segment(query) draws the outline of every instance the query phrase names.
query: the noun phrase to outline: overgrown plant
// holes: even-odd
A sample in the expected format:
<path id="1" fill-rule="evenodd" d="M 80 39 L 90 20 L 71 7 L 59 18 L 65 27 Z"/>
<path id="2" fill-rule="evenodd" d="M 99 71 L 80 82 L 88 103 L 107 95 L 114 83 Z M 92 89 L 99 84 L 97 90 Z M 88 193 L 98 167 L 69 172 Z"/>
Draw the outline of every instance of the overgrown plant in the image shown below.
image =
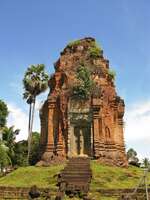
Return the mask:
<path id="1" fill-rule="evenodd" d="M 66 46 L 69 47 L 70 47 L 70 48 L 74 46 L 80 45 L 81 41 L 80 40 L 76 40 L 71 42 Z"/>
<path id="2" fill-rule="evenodd" d="M 73 88 L 73 96 L 74 96 L 81 99 L 88 99 L 92 89 L 93 84 L 93 80 L 91 79 L 91 75 L 88 69 L 83 65 L 79 66 L 76 73 L 77 83 Z"/>
<path id="3" fill-rule="evenodd" d="M 115 70 L 111 69 L 109 69 L 108 72 L 109 76 L 114 80 L 115 80 L 116 74 Z"/>
<path id="4" fill-rule="evenodd" d="M 102 51 L 98 44 L 94 41 L 91 43 L 91 47 L 89 49 L 89 53 L 90 57 L 95 58 L 97 58 L 101 55 Z"/>

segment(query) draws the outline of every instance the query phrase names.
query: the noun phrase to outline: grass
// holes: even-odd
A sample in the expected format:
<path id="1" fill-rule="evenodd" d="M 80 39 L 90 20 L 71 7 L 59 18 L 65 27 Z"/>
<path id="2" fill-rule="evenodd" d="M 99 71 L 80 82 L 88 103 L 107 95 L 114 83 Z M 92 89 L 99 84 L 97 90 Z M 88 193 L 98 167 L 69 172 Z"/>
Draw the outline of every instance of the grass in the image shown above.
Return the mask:
<path id="1" fill-rule="evenodd" d="M 45 188 L 48 187 L 52 188 L 56 188 L 56 177 L 54 177 L 59 171 L 63 169 L 64 166 L 62 165 L 55 165 L 57 166 L 45 167 L 37 167 L 33 166 L 27 167 L 21 167 L 4 177 L 0 178 L 0 186 L 20 187 L 30 187 L 34 185 L 37 185 L 37 187 Z"/>
<path id="2" fill-rule="evenodd" d="M 102 189 L 118 189 L 133 188 L 137 185 L 140 179 L 143 174 L 143 170 L 139 168 L 131 166 L 128 168 L 124 168 L 114 167 L 103 165 L 98 165 L 96 161 L 92 161 L 91 166 L 93 173 L 93 178 L 91 184 L 91 190 Z M 148 173 L 148 182 L 150 185 L 150 173 Z"/>
<path id="3" fill-rule="evenodd" d="M 89 195 L 93 197 L 97 200 L 101 199 L 102 200 L 116 200 L 116 198 L 110 197 L 105 197 L 99 195 L 102 195 L 95 190 L 99 189 L 117 189 L 134 188 L 138 183 L 140 179 L 140 178 L 143 174 L 143 170 L 139 168 L 135 167 L 124 168 L 114 167 L 103 165 L 98 164 L 97 161 L 91 161 L 91 166 L 93 174 L 92 183 L 91 181 L 90 191 Z M 56 185 L 57 177 L 53 177 L 61 171 L 64 167 L 63 165 L 54 165 L 56 166 L 46 167 L 36 167 L 32 166 L 28 167 L 21 167 L 4 177 L 0 178 L 0 186 L 21 187 L 30 187 L 34 185 L 37 185 L 37 187 L 45 188 L 56 189 Z M 149 181 L 150 179 L 150 172 L 148 175 Z M 67 200 L 70 198 L 65 197 L 65 200 Z M 78 199 L 79 198 L 74 198 L 74 200 Z M 149 183 L 150 185 L 150 180 Z"/>

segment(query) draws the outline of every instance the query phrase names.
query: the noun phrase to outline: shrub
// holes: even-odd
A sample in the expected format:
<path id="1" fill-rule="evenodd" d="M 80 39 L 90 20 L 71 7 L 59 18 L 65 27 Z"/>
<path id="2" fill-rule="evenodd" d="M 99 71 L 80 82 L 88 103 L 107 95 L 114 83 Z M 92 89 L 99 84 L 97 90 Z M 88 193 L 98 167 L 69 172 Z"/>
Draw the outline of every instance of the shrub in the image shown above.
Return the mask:
<path id="1" fill-rule="evenodd" d="M 88 69 L 83 65 L 82 65 L 78 67 L 76 74 L 77 82 L 77 86 L 76 84 L 73 88 L 73 95 L 77 97 L 78 98 L 84 99 L 88 99 L 89 95 L 90 95 L 93 84 L 93 80 L 92 82 L 91 78 L 90 74 L 91 75 Z"/>
<path id="2" fill-rule="evenodd" d="M 114 80 L 115 80 L 116 74 L 115 70 L 111 69 L 109 69 L 108 72 L 109 76 Z"/>
<path id="3" fill-rule="evenodd" d="M 71 42 L 66 46 L 69 47 L 71 48 L 71 47 L 80 45 L 81 41 L 80 40 L 76 40 Z"/>
<path id="4" fill-rule="evenodd" d="M 90 57 L 94 58 L 98 58 L 101 54 L 102 51 L 98 44 L 94 41 L 94 42 L 91 43 L 91 47 L 89 49 L 89 53 Z"/>

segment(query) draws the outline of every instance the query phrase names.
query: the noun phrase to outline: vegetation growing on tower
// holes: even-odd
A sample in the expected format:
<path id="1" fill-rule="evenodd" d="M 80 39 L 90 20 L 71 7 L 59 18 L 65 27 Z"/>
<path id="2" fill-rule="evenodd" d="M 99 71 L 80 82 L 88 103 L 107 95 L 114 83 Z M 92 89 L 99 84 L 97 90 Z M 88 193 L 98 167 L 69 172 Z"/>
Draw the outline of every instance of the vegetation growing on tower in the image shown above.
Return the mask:
<path id="1" fill-rule="evenodd" d="M 76 40 L 74 41 L 73 41 L 69 43 L 68 43 L 67 47 L 70 47 L 71 49 L 71 47 L 80 45 L 81 41 L 80 40 Z"/>
<path id="2" fill-rule="evenodd" d="M 115 70 L 111 69 L 108 70 L 108 74 L 114 81 L 116 77 L 116 74 Z"/>
<path id="3" fill-rule="evenodd" d="M 102 50 L 99 46 L 95 41 L 92 41 L 91 43 L 91 47 L 89 49 L 89 53 L 90 57 L 95 58 L 101 57 L 99 56 L 102 55 Z"/>
<path id="4" fill-rule="evenodd" d="M 91 58 L 95 59 L 101 56 L 102 55 L 102 51 L 101 47 L 97 44 L 95 40 L 91 40 L 89 43 L 88 53 Z M 77 46 L 82 44 L 82 40 L 77 40 L 70 42 L 67 46 L 67 47 L 72 48 L 73 47 L 77 47 Z"/>
<path id="5" fill-rule="evenodd" d="M 92 87 L 94 83 L 93 82 L 90 75 L 91 75 L 88 69 L 82 64 L 82 65 L 77 68 L 76 76 L 77 80 L 78 80 L 76 85 L 73 88 L 73 95 L 78 98 L 84 99 L 88 99 L 91 92 Z"/>

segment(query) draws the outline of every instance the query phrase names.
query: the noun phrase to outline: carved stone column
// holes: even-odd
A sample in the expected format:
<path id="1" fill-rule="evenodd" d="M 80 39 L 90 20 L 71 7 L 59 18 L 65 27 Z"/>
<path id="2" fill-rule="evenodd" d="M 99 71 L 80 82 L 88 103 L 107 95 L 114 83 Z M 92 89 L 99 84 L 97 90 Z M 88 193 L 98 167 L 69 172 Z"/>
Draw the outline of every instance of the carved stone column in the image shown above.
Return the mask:
<path id="1" fill-rule="evenodd" d="M 93 99 L 92 101 L 93 117 L 93 132 L 94 148 L 94 155 L 97 159 L 99 156 L 99 138 L 100 140 L 99 135 L 99 120 L 100 104 L 100 100 L 98 99 Z"/>
<path id="2" fill-rule="evenodd" d="M 37 166 L 42 166 L 40 165 L 46 166 L 52 163 L 55 156 L 54 138 L 54 112 L 56 104 L 56 99 L 54 98 L 50 98 L 47 100 L 46 109 L 47 110 L 46 112 L 44 108 L 43 111 L 44 112 L 41 119 L 42 126 L 41 132 L 42 130 L 42 136 L 44 136 L 41 142 L 43 142 L 44 153 L 42 154 L 41 159 L 37 164 Z M 44 118 L 42 117 L 45 117 L 45 121 L 44 123 Z M 42 124 L 45 123 L 47 124 Z"/>
<path id="3" fill-rule="evenodd" d="M 41 125 L 41 129 L 40 144 L 40 154 L 42 154 L 44 150 L 46 142 L 46 132 L 47 134 L 46 127 L 46 120 L 42 114 L 40 117 Z"/>
<path id="4" fill-rule="evenodd" d="M 65 156 L 64 142 L 63 139 L 62 131 L 61 127 L 61 123 L 59 120 L 59 126 L 58 135 L 57 148 L 56 149 L 58 156 Z"/>
<path id="5" fill-rule="evenodd" d="M 51 99 L 53 98 L 49 99 L 48 100 L 48 131 L 47 138 L 46 151 L 53 153 L 54 151 L 54 111 L 56 104 L 56 99 Z"/>

